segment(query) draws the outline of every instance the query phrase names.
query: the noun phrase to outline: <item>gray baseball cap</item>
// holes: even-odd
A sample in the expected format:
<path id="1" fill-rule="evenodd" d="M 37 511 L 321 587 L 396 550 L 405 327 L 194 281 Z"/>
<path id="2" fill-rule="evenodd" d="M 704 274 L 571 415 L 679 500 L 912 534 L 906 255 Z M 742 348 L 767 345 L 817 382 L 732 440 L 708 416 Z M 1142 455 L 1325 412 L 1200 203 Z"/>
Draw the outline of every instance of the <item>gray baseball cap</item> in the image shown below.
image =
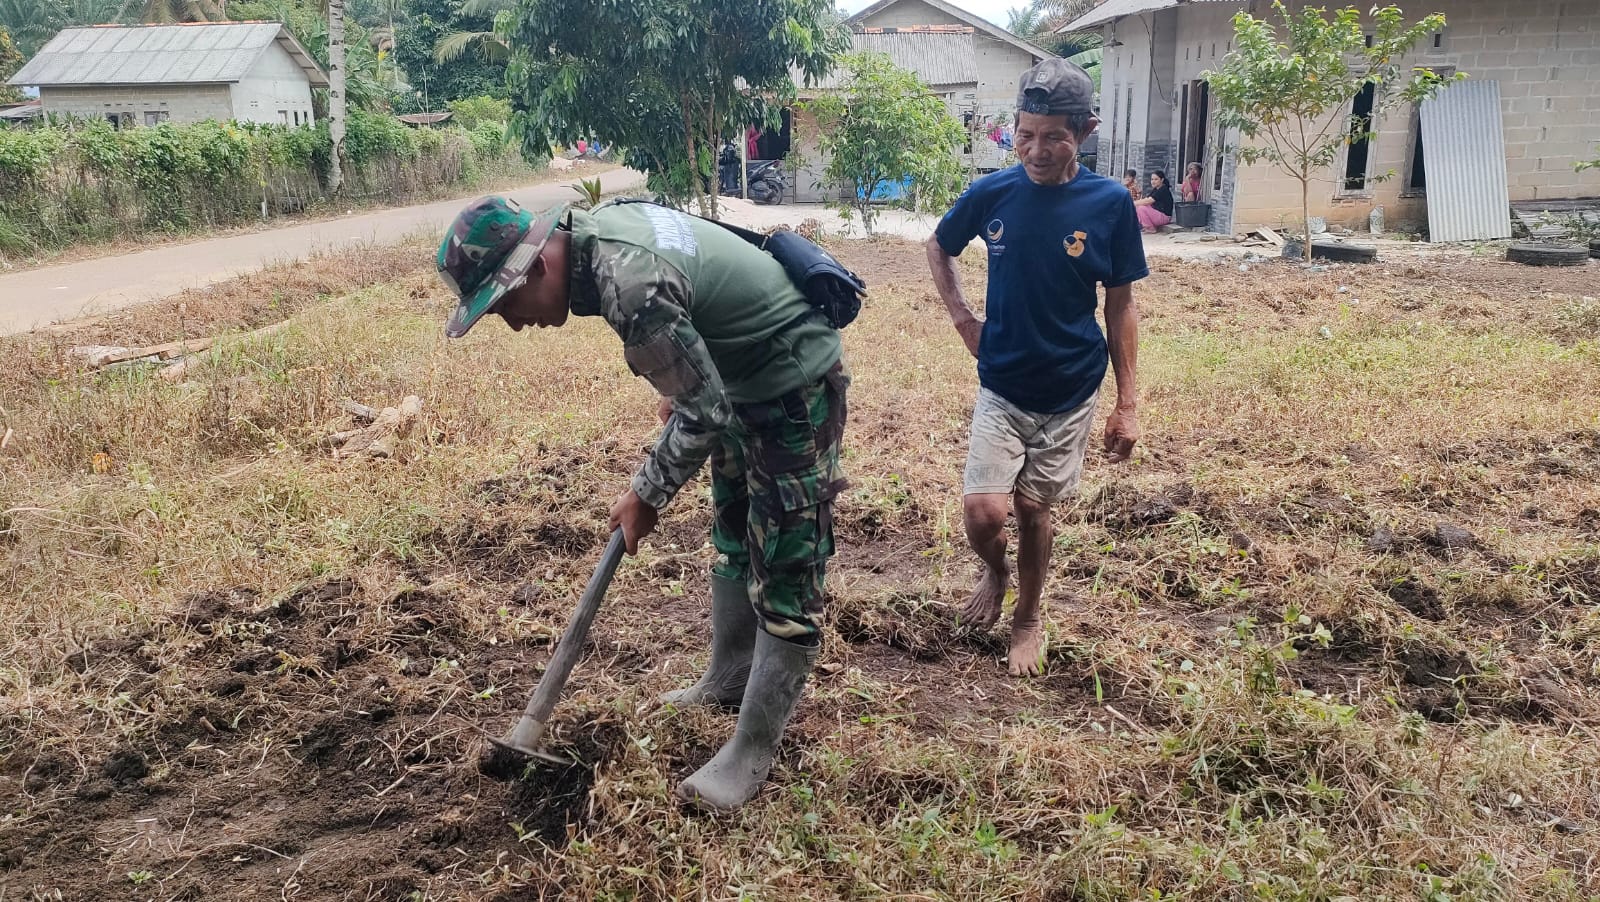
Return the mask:
<path id="1" fill-rule="evenodd" d="M 1061 115 L 1093 113 L 1094 89 L 1092 79 L 1082 67 L 1060 58 L 1050 58 L 1039 63 L 1021 76 L 1016 108 L 1021 112 L 1043 115 Z"/>

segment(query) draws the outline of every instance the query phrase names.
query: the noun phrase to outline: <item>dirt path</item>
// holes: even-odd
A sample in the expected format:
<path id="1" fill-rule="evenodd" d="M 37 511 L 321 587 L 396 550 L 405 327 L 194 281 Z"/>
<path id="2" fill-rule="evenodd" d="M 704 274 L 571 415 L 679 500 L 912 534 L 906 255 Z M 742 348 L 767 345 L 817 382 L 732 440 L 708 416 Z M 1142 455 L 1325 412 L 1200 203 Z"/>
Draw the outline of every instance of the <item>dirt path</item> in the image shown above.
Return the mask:
<path id="1" fill-rule="evenodd" d="M 146 251 L 55 266 L 0 277 L 0 334 L 9 334 L 83 316 L 108 312 L 256 271 L 269 263 L 296 260 L 315 253 L 367 244 L 390 244 L 420 231 L 436 232 L 445 226 L 467 198 L 456 198 L 428 204 L 388 210 L 272 230 L 162 247 Z M 506 192 L 528 206 L 536 209 L 574 196 L 566 183 L 549 183 Z M 619 169 L 606 175 L 606 190 L 630 190 L 643 184 L 643 174 Z"/>

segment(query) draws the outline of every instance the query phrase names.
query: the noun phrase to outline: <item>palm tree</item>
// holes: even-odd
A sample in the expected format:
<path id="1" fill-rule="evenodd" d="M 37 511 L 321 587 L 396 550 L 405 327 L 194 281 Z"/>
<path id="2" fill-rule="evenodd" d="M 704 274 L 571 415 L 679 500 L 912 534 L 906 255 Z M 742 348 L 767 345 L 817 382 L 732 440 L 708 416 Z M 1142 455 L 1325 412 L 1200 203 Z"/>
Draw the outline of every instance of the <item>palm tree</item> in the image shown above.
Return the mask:
<path id="1" fill-rule="evenodd" d="M 476 44 L 485 62 L 503 62 L 509 57 L 509 46 L 491 31 L 452 31 L 441 36 L 435 44 L 434 55 L 436 63 L 446 63 L 455 60 Z M 496 18 L 500 11 L 512 9 L 515 0 L 467 0 L 461 8 L 460 15 L 465 18 Z"/>
<path id="2" fill-rule="evenodd" d="M 0 0 L 0 27 L 9 32 L 18 50 L 26 57 L 31 57 L 61 29 L 74 26 L 123 23 L 128 20 L 128 12 L 133 0 Z"/>
<path id="3" fill-rule="evenodd" d="M 1058 34 L 1057 29 L 1079 17 L 1097 4 L 1097 0 L 1030 0 L 1027 5 L 1010 9 L 1007 30 L 1084 68 L 1092 78 L 1098 91 L 1100 84 L 1100 69 L 1103 56 L 1102 39 L 1099 34 L 1091 32 Z"/>
<path id="4" fill-rule="evenodd" d="M 9 32 L 18 49 L 25 58 L 33 56 L 62 26 L 64 14 L 58 5 L 37 0 L 0 0 L 0 27 Z"/>

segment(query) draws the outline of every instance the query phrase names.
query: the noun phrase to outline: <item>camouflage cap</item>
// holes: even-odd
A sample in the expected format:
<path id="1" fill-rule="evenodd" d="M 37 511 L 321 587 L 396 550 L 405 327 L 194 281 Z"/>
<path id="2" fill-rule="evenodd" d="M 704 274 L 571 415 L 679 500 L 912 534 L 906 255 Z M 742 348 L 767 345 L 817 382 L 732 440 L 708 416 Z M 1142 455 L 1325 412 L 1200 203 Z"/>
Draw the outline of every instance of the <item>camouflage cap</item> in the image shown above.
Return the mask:
<path id="1" fill-rule="evenodd" d="M 449 338 L 461 337 L 509 291 L 522 285 L 543 248 L 570 205 L 562 204 L 549 208 L 535 217 L 510 198 L 493 195 L 475 200 L 457 216 L 440 245 L 436 261 L 441 278 L 461 300 L 444 328 Z"/>

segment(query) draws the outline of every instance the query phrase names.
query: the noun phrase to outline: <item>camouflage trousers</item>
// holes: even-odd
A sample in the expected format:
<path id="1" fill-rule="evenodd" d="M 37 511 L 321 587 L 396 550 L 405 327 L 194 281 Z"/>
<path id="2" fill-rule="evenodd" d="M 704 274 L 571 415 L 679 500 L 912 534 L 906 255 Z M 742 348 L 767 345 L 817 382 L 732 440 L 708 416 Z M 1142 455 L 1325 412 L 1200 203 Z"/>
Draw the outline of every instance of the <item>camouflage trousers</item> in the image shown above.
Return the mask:
<path id="1" fill-rule="evenodd" d="M 833 499 L 846 485 L 839 462 L 841 441 L 847 415 L 846 394 L 850 379 L 841 362 L 817 382 L 769 401 L 734 405 L 734 418 L 711 457 L 712 495 L 715 513 L 711 539 L 719 557 L 712 571 L 723 578 L 745 582 L 768 634 L 809 645 L 819 635 L 826 566 L 835 549 L 832 519 Z"/>

